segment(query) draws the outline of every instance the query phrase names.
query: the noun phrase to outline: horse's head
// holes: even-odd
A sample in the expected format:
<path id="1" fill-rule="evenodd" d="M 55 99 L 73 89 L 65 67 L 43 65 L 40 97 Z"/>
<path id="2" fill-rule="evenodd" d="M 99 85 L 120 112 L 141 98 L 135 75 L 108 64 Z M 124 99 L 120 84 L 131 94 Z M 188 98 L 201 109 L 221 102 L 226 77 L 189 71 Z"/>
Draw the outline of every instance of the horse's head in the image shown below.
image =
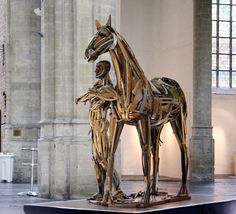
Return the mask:
<path id="1" fill-rule="evenodd" d="M 92 62 L 96 60 L 98 57 L 100 55 L 109 51 L 110 50 L 115 48 L 117 41 L 117 40 L 114 29 L 111 26 L 111 16 L 109 16 L 109 18 L 106 24 L 107 25 L 102 26 L 96 19 L 95 25 L 96 23 L 97 32 L 93 37 L 91 41 L 85 51 L 85 56 L 87 60 Z"/>

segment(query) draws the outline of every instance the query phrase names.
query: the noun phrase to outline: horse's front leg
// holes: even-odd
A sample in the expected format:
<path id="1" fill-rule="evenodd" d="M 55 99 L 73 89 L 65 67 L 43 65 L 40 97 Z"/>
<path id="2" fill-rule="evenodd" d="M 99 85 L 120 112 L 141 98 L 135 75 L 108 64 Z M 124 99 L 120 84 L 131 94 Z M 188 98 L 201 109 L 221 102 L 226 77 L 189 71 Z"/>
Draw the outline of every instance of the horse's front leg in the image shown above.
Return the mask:
<path id="1" fill-rule="evenodd" d="M 150 183 L 151 183 L 150 179 L 151 157 L 150 159 L 151 153 L 150 147 L 151 139 L 151 131 L 150 120 L 148 117 L 144 117 L 146 118 L 143 118 L 137 122 L 136 127 L 139 135 L 141 148 L 142 150 L 142 165 L 143 169 L 144 179 L 146 183 L 146 189 L 143 196 L 142 201 L 145 203 L 149 203 L 150 199 Z"/>
<path id="2" fill-rule="evenodd" d="M 152 158 L 153 169 L 152 175 L 151 190 L 151 194 L 154 195 L 158 195 L 157 178 L 158 178 L 159 164 L 160 159 L 159 156 L 160 138 L 161 132 L 163 128 L 163 126 L 159 126 L 161 127 L 156 127 L 151 129 L 151 148 L 153 157 Z"/>
<path id="3" fill-rule="evenodd" d="M 109 138 L 110 136 L 109 143 L 108 155 L 107 170 L 106 182 L 105 193 L 103 198 L 103 202 L 104 204 L 108 203 L 112 203 L 112 182 L 113 178 L 114 168 L 115 150 L 116 151 L 119 140 L 124 124 L 123 122 L 118 122 L 116 115 L 112 114 L 111 113 L 110 122 L 110 133 Z"/>

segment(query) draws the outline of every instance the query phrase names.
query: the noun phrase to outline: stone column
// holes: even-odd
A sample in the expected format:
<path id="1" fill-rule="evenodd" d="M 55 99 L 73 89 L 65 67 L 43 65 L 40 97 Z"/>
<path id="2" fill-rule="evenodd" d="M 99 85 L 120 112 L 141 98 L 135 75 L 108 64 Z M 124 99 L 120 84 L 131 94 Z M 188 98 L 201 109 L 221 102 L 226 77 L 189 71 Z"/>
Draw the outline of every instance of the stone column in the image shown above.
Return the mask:
<path id="1" fill-rule="evenodd" d="M 8 41 L 6 49 L 6 114 L 6 124 L 4 127 L 3 152 L 13 152 L 15 155 L 14 180 L 19 182 L 21 181 L 26 182 L 30 180 L 30 172 L 29 168 L 22 165 L 22 162 L 30 162 L 31 156 L 30 152 L 22 151 L 22 147 L 37 147 L 37 142 L 39 134 L 39 127 L 38 122 L 40 119 L 40 97 L 41 93 L 40 80 L 40 74 L 41 68 L 40 64 L 41 54 L 40 17 L 34 13 L 34 9 L 41 7 L 41 0 L 35 0 L 29 1 L 27 0 L 12 0 L 7 1 L 8 5 L 7 20 L 8 18 Z"/>
<path id="2" fill-rule="evenodd" d="M 194 84 L 193 107 L 193 120 L 192 135 L 190 145 L 190 181 L 214 181 L 214 141 L 212 135 L 211 110 L 211 82 L 212 84 L 211 75 L 211 0 L 194 0 Z"/>
<path id="3" fill-rule="evenodd" d="M 41 117 L 40 126 L 41 124 L 40 138 L 38 142 L 38 181 L 39 191 L 42 197 L 50 197 L 52 185 L 51 184 L 51 177 L 54 172 L 52 170 L 51 159 L 52 161 L 53 156 L 52 152 L 54 144 L 54 129 L 53 124 L 55 112 L 55 70 L 54 47 L 54 37 L 55 33 L 54 26 L 54 0 L 49 0 L 47 1 L 42 1 L 41 10 L 41 31 L 43 36 L 42 39 L 41 70 Z"/>
<path id="4" fill-rule="evenodd" d="M 38 145 L 39 149 L 39 186 L 41 197 L 68 198 L 70 195 L 70 146 L 73 140 L 73 123 L 72 125 L 74 100 L 73 93 L 73 8 L 73 1 L 69 0 L 64 1 L 60 0 L 56 1 L 52 0 L 47 1 L 43 1 L 42 8 L 42 32 L 43 36 L 42 43 L 42 101 L 41 124 L 41 133 Z"/>
<path id="5" fill-rule="evenodd" d="M 75 198 L 83 194 L 91 194 L 96 192 L 96 183 L 91 151 L 91 140 L 89 134 L 88 111 L 89 105 L 75 104 L 75 98 L 85 92 L 94 82 L 93 66 L 84 60 L 84 51 L 92 35 L 95 28 L 94 19 L 95 9 L 106 5 L 97 4 L 93 1 L 63 0 L 48 0 L 42 2 L 42 32 L 43 36 L 42 41 L 42 78 L 41 132 L 38 144 L 39 152 L 39 180 L 38 184 L 40 193 L 42 197 L 64 198 Z M 114 13 L 114 7 L 107 8 Z M 108 5 L 111 5 L 110 0 L 107 0 Z M 112 1 L 114 6 L 115 1 Z"/>

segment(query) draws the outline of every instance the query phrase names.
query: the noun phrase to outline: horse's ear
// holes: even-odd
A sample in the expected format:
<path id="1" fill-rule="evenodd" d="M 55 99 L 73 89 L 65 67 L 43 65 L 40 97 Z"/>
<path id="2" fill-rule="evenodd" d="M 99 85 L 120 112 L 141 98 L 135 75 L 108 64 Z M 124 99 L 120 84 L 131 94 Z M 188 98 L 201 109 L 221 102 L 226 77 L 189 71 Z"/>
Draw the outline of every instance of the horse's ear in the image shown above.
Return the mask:
<path id="1" fill-rule="evenodd" d="M 95 24 L 97 29 L 99 29 L 101 26 L 100 22 L 97 20 L 96 19 Z"/>
<path id="2" fill-rule="evenodd" d="M 107 26 L 111 26 L 111 16 L 110 14 L 106 24 Z"/>

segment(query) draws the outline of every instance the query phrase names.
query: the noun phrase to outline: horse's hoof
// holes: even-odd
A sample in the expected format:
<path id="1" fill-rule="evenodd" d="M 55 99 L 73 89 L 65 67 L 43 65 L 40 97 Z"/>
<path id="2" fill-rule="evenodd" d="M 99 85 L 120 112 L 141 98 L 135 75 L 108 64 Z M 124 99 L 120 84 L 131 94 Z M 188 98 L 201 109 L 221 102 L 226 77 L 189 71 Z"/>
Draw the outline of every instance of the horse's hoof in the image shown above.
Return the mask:
<path id="1" fill-rule="evenodd" d="M 187 186 L 186 184 L 182 184 L 182 185 L 177 195 L 178 196 L 188 196 L 189 195 L 188 191 Z"/>
<path id="2" fill-rule="evenodd" d="M 103 197 L 104 196 L 100 193 L 97 193 L 92 196 L 93 197 L 88 198 L 88 200 L 102 201 Z"/>
<path id="3" fill-rule="evenodd" d="M 130 198 L 121 190 L 119 190 L 115 191 L 115 193 L 113 195 L 113 200 L 117 200 L 126 199 Z"/>
<path id="4" fill-rule="evenodd" d="M 107 192 L 103 195 L 102 205 L 112 204 L 113 203 L 113 199 L 111 193 L 109 191 L 105 191 Z"/>
<path id="5" fill-rule="evenodd" d="M 144 193 L 143 191 L 142 199 L 141 200 L 144 204 L 148 204 L 150 200 L 150 192 L 149 191 L 145 191 Z"/>
<path id="6" fill-rule="evenodd" d="M 149 194 L 154 195 L 158 195 L 158 188 L 152 187 L 151 189 L 151 193 Z"/>

